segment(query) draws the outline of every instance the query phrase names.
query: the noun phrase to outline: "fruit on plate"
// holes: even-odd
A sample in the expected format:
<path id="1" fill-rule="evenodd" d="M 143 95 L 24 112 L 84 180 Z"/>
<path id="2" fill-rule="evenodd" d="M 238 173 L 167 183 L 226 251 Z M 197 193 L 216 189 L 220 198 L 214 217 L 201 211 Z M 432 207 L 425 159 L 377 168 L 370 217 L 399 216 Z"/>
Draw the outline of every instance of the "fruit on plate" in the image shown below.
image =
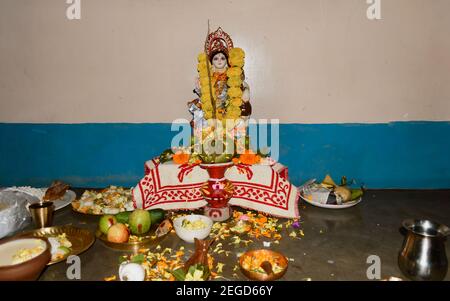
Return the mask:
<path id="1" fill-rule="evenodd" d="M 328 173 L 320 184 L 321 187 L 325 188 L 330 191 L 332 191 L 335 196 L 336 201 L 334 201 L 329 199 L 327 203 L 336 203 L 339 205 L 348 202 L 354 201 L 362 197 L 364 193 L 364 187 L 359 188 L 355 189 L 350 188 L 351 183 L 354 183 L 354 180 L 348 182 L 346 176 L 342 176 L 340 185 L 337 185 L 335 181 L 331 177 Z"/>
<path id="2" fill-rule="evenodd" d="M 119 223 L 128 224 L 129 220 L 129 215 L 130 217 L 131 212 L 127 211 L 125 212 L 121 212 L 115 215 L 115 217 Z"/>
<path id="3" fill-rule="evenodd" d="M 149 231 L 150 228 L 152 223 L 151 222 L 151 217 L 149 212 L 145 210 L 141 209 L 137 209 L 131 213 L 129 217 L 129 224 L 132 234 L 137 235 L 143 234 Z"/>
<path id="4" fill-rule="evenodd" d="M 351 201 L 352 199 L 352 194 L 350 189 L 345 186 L 339 186 L 334 188 L 334 195 L 335 193 L 337 203 L 339 204 Z"/>
<path id="5" fill-rule="evenodd" d="M 151 220 L 151 225 L 155 225 L 160 223 L 163 219 L 164 220 L 165 215 L 165 211 L 162 209 L 151 209 L 153 210 L 149 210 L 149 212 Z"/>
<path id="6" fill-rule="evenodd" d="M 337 185 L 328 173 L 323 180 L 321 184 L 322 184 L 322 186 L 326 188 L 331 189 L 337 186 Z"/>
<path id="7" fill-rule="evenodd" d="M 101 217 L 99 223 L 99 228 L 102 233 L 106 235 L 107 234 L 108 234 L 110 227 L 117 223 L 118 221 L 115 216 L 111 215 L 105 215 Z"/>
<path id="8" fill-rule="evenodd" d="M 352 189 L 351 192 L 351 199 L 352 201 L 358 199 L 363 196 L 364 191 L 363 193 L 363 189 Z"/>
<path id="9" fill-rule="evenodd" d="M 124 243 L 128 241 L 129 237 L 129 233 L 128 229 L 125 224 L 120 223 L 116 223 L 109 228 L 107 235 L 107 240 L 111 242 L 118 243 Z"/>
<path id="10" fill-rule="evenodd" d="M 55 261 L 67 257 L 71 252 L 72 243 L 70 241 L 67 237 L 66 233 L 62 233 L 62 234 L 55 236 L 47 237 L 48 240 L 51 246 L 51 248 L 52 260 Z"/>

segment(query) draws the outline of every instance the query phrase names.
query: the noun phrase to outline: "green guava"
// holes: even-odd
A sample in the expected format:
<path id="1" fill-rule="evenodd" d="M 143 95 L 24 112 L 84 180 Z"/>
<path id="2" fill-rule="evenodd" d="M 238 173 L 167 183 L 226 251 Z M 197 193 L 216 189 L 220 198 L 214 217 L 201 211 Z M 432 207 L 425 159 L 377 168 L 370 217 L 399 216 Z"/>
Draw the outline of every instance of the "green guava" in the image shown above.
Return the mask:
<path id="1" fill-rule="evenodd" d="M 137 235 L 143 234 L 149 231 L 149 230 L 151 226 L 151 217 L 149 212 L 145 210 L 141 209 L 137 209 L 130 214 L 129 219 L 129 226 L 132 233 L 132 234 Z"/>
<path id="2" fill-rule="evenodd" d="M 102 233 L 106 235 L 108 232 L 109 228 L 113 225 L 117 223 L 117 219 L 112 215 L 104 215 L 100 218 L 99 223 L 99 228 Z"/>

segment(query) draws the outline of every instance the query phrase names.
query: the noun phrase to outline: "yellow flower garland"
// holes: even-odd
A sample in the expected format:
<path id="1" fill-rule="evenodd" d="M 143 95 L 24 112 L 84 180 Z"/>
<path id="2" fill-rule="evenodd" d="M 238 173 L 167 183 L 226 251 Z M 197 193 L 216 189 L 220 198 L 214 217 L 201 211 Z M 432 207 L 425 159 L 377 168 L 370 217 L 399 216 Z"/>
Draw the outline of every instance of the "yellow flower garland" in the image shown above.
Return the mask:
<path id="1" fill-rule="evenodd" d="M 239 77 L 229 77 L 227 81 L 227 85 L 230 87 L 239 87 L 241 86 L 243 82 L 241 78 Z"/>
<path id="2" fill-rule="evenodd" d="M 242 88 L 243 79 L 242 78 L 245 54 L 241 48 L 233 48 L 229 50 L 229 59 L 228 59 L 230 66 L 227 71 L 228 78 L 227 83 L 228 88 L 227 93 L 229 100 L 226 110 L 221 109 L 217 109 L 216 114 L 216 118 L 220 120 L 230 119 L 237 120 L 241 115 L 241 110 L 243 89 Z M 212 118 L 212 113 L 213 107 L 211 101 L 218 101 L 215 98 L 215 90 L 212 86 L 212 94 L 215 99 L 211 100 L 211 97 L 208 74 L 208 67 L 207 63 L 208 57 L 205 52 L 198 55 L 198 66 L 199 80 L 201 91 L 202 110 L 204 111 L 204 116 L 207 120 Z M 210 68 L 210 75 L 212 76 L 212 71 Z"/>

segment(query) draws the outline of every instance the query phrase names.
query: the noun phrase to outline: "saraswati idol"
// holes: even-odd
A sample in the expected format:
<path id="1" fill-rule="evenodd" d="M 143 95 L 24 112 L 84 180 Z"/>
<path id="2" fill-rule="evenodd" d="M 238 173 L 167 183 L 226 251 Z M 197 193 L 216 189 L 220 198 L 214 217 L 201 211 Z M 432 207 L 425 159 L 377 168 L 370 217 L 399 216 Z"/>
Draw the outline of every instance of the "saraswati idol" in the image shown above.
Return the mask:
<path id="1" fill-rule="evenodd" d="M 255 145 L 257 141 L 254 136 L 251 146 L 248 131 L 249 119 L 251 113 L 250 94 L 244 71 L 245 54 L 243 50 L 234 46 L 230 36 L 220 28 L 212 32 L 208 31 L 203 50 L 198 56 L 197 77 L 194 91 L 196 98 L 188 102 L 188 108 L 193 117 L 191 124 L 190 141 L 183 140 L 183 146 L 174 146 L 153 159 L 145 162 L 145 176 L 133 190 L 133 200 L 136 208 L 160 208 L 166 210 L 196 210 L 203 207 L 206 215 L 217 221 L 227 220 L 231 215 L 230 204 L 286 218 L 298 218 L 298 189 L 288 181 L 288 169 L 271 158 L 268 150 L 258 150 Z"/>
<path id="2" fill-rule="evenodd" d="M 177 162 L 177 156 L 184 156 L 191 163 L 197 163 L 209 173 L 209 180 L 203 186 L 201 190 L 205 199 L 208 203 L 205 209 L 205 214 L 214 220 L 221 221 L 228 219 L 232 213 L 228 203 L 229 199 L 233 196 L 233 184 L 225 178 L 225 171 L 237 162 L 240 154 L 254 155 L 248 149 L 247 122 L 251 112 L 249 85 L 245 82 L 245 77 L 243 69 L 245 54 L 242 49 L 234 47 L 230 36 L 219 27 L 216 31 L 208 34 L 204 47 L 204 51 L 198 55 L 198 75 L 194 92 L 198 97 L 188 103 L 189 110 L 193 116 L 191 124 L 193 131 L 188 157 L 184 154 L 174 154 L 174 161 Z"/>

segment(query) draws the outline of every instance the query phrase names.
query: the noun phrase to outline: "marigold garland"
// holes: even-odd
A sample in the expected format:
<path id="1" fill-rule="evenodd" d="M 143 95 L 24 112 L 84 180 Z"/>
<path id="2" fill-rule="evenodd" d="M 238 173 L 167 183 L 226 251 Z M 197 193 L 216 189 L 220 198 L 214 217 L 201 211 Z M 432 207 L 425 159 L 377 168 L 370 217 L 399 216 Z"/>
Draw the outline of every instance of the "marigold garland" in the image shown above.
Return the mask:
<path id="1" fill-rule="evenodd" d="M 241 111 L 243 88 L 243 70 L 245 54 L 241 48 L 233 48 L 229 50 L 229 62 L 230 66 L 226 72 L 227 78 L 227 96 L 228 100 L 225 109 L 221 108 L 217 108 L 216 113 L 216 118 L 220 120 L 231 119 L 235 120 L 241 117 Z M 218 102 L 214 85 L 214 81 L 213 72 L 211 66 L 209 72 L 212 78 L 208 78 L 208 65 L 207 63 L 208 57 L 205 52 L 198 55 L 198 65 L 199 81 L 201 92 L 202 109 L 204 112 L 204 119 L 211 119 L 213 115 L 213 108 L 212 101 Z M 210 80 L 212 84 L 212 88 L 210 85 Z M 211 99 L 211 93 L 212 95 L 214 99 Z"/>
<path id="2" fill-rule="evenodd" d="M 239 77 L 229 77 L 227 81 L 227 85 L 230 87 L 239 87 L 241 86 L 243 82 L 241 78 Z"/>

